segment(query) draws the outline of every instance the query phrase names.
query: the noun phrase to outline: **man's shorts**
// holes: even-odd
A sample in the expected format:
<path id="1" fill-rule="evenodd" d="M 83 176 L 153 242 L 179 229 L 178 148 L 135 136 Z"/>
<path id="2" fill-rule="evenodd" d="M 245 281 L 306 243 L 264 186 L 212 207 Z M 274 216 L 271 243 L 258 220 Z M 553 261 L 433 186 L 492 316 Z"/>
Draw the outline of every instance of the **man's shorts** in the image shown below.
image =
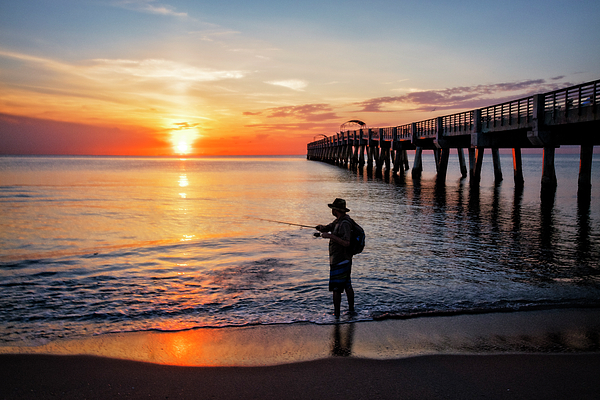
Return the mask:
<path id="1" fill-rule="evenodd" d="M 352 287 L 351 282 L 351 274 L 352 260 L 346 260 L 334 265 L 330 265 L 329 291 L 343 292 L 346 289 Z"/>

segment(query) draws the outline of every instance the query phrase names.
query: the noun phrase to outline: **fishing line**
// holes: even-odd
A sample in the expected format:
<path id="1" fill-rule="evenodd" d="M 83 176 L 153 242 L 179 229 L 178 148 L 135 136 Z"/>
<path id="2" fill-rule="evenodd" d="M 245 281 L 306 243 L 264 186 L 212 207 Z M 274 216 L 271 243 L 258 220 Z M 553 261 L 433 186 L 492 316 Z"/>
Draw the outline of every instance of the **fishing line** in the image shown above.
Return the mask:
<path id="1" fill-rule="evenodd" d="M 311 226 L 294 223 L 287 222 L 261 218 L 255 217 L 246 217 L 249 218 L 264 221 L 269 222 L 283 224 L 302 227 L 308 228 L 315 229 L 315 226 Z"/>

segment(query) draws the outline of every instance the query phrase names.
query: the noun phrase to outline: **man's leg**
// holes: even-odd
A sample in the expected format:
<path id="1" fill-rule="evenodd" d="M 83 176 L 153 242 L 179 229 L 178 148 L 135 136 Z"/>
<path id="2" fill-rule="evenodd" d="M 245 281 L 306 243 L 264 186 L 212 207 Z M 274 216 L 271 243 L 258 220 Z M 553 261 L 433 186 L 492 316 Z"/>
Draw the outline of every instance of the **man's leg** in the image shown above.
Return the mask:
<path id="1" fill-rule="evenodd" d="M 341 292 L 334 289 L 333 294 L 334 314 L 337 319 L 340 315 L 341 297 Z"/>
<path id="2" fill-rule="evenodd" d="M 354 311 L 354 293 L 353 288 L 351 285 L 345 289 L 348 303 L 349 311 L 349 312 L 353 313 Z M 341 298 L 341 293 L 340 296 Z"/>

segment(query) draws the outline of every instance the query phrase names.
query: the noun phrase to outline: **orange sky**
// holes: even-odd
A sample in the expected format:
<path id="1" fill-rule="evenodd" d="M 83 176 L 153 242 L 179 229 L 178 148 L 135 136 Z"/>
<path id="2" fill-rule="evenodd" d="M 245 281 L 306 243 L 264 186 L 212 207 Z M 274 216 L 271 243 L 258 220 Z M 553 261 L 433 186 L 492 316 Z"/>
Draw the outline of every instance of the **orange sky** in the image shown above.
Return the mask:
<path id="1" fill-rule="evenodd" d="M 197 155 L 306 154 L 306 144 L 322 134 L 333 135 L 346 120 L 359 119 L 371 127 L 392 126 L 442 116 L 600 78 L 600 3 L 594 1 L 573 2 L 556 0 L 526 2 L 514 0 L 496 4 L 466 1 L 396 2 L 375 0 L 369 7 L 358 1 L 315 2 L 225 1 L 206 4 L 184 0 L 42 1 L 0 3 L 0 154 Z M 546 23 L 558 19 L 562 22 L 548 31 Z M 528 18 L 534 10 L 538 18 Z M 457 19 L 468 23 L 453 24 Z"/>

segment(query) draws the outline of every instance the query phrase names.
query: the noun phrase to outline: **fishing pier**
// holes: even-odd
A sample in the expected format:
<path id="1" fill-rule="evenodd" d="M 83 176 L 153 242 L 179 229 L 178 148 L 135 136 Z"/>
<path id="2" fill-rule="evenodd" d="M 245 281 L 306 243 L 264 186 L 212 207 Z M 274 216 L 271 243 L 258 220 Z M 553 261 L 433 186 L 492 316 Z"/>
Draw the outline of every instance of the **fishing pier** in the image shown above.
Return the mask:
<path id="1" fill-rule="evenodd" d="M 555 149 L 565 145 L 580 145 L 579 193 L 589 193 L 591 186 L 591 174 L 593 146 L 600 145 L 600 80 L 590 82 L 482 108 L 392 127 L 368 128 L 361 121 L 353 120 L 358 129 L 348 130 L 342 129 L 334 135 L 307 144 L 307 158 L 361 170 L 366 165 L 368 170 L 374 168 L 379 173 L 391 173 L 401 177 L 410 169 L 407 150 L 415 150 L 412 172 L 412 178 L 419 178 L 422 171 L 422 150 L 433 150 L 438 180 L 445 181 L 450 150 L 456 149 L 463 178 L 469 177 L 471 185 L 479 185 L 483 158 L 485 150 L 491 151 L 493 161 L 495 182 L 503 180 L 498 149 L 512 148 L 515 186 L 522 186 L 524 182 L 522 170 L 521 148 L 543 148 L 542 190 L 555 190 L 557 183 L 554 165 Z M 466 164 L 464 149 L 468 149 L 469 169 Z"/>

